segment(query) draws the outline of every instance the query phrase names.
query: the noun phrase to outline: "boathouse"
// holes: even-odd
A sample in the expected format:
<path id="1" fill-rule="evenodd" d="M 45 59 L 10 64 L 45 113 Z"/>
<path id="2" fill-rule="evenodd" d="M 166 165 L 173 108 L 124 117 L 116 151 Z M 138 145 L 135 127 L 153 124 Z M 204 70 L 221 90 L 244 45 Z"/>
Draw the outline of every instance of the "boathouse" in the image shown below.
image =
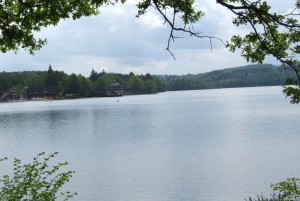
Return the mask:
<path id="1" fill-rule="evenodd" d="M 9 90 L 5 92 L 1 95 L 0 100 L 16 100 L 20 99 L 20 92 L 19 94 L 16 88 L 17 87 L 12 87 L 8 89 Z"/>
<path id="2" fill-rule="evenodd" d="M 106 91 L 106 95 L 109 97 L 116 96 L 123 96 L 125 91 L 123 87 L 116 81 L 115 80 L 107 87 Z"/>

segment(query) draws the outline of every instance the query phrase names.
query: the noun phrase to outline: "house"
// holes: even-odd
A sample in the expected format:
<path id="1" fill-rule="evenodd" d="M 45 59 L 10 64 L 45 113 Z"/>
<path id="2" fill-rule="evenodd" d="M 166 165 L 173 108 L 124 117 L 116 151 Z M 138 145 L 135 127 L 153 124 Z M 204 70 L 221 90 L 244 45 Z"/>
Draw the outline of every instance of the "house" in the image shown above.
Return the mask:
<path id="1" fill-rule="evenodd" d="M 116 96 L 123 96 L 125 91 L 123 87 L 116 81 L 115 80 L 107 87 L 106 91 L 106 95 L 109 97 Z"/>
<path id="2" fill-rule="evenodd" d="M 19 100 L 20 98 L 20 94 L 21 92 L 16 89 L 18 88 L 14 87 L 12 87 L 8 89 L 9 90 L 5 92 L 1 95 L 0 100 Z"/>
<path id="3" fill-rule="evenodd" d="M 16 89 L 18 88 L 14 86 L 7 91 L 2 94 L 0 98 L 0 100 L 4 101 L 13 100 L 27 99 L 28 100 L 38 98 L 51 98 L 55 97 L 55 95 L 54 91 L 47 89 L 29 89 L 26 87 L 22 89 Z"/>
<path id="4" fill-rule="evenodd" d="M 27 99 L 44 98 L 54 98 L 55 96 L 55 92 L 53 90 L 49 89 L 27 89 L 26 91 L 26 95 Z"/>

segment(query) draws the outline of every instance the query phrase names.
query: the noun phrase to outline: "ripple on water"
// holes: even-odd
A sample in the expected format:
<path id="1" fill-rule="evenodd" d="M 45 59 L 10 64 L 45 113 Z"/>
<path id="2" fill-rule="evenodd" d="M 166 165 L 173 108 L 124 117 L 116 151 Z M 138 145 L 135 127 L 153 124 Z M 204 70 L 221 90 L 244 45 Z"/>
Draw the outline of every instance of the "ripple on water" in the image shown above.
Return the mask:
<path id="1" fill-rule="evenodd" d="M 135 96 L 127 96 L 116 99 L 102 98 L 41 102 L 28 102 L 12 104 L 0 104 L 0 154 L 29 158 L 42 151 L 60 151 L 59 159 L 70 162 L 70 169 L 77 171 L 68 187 L 72 190 L 76 191 L 80 194 L 75 200 L 93 201 L 98 200 L 141 200 L 146 201 L 159 200 L 163 201 L 186 200 L 195 201 L 242 200 L 249 195 L 269 191 L 269 184 L 279 181 L 289 176 L 297 176 L 300 165 L 300 136 L 297 132 L 300 128 L 298 106 L 290 105 L 281 93 L 281 88 L 257 88 L 231 89 L 161 93 L 157 95 Z"/>

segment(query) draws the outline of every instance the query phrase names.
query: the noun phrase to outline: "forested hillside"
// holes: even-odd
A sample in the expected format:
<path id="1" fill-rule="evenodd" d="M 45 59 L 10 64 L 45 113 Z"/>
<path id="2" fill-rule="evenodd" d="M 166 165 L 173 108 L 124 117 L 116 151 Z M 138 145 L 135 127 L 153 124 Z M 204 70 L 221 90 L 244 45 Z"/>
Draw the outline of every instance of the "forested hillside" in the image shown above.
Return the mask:
<path id="1" fill-rule="evenodd" d="M 194 75 L 190 74 L 180 76 L 174 75 L 158 75 L 157 77 L 162 80 L 165 85 L 167 91 L 182 90 L 209 89 L 214 88 L 225 88 L 242 87 L 265 86 L 269 86 L 282 85 L 287 78 L 295 77 L 294 72 L 289 69 L 284 69 L 284 67 L 269 65 L 271 64 L 265 64 L 261 65 L 252 65 L 240 67 L 223 69 L 201 74 Z"/>

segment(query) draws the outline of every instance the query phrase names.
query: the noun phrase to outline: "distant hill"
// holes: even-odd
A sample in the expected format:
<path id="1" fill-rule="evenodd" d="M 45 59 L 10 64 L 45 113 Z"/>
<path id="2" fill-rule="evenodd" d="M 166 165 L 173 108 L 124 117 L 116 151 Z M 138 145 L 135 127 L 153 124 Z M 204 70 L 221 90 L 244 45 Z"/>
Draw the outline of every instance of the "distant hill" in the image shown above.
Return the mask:
<path id="1" fill-rule="evenodd" d="M 224 70 L 216 70 L 211 72 L 198 74 L 194 75 L 190 74 L 180 76 L 176 75 L 159 75 L 157 76 L 165 85 L 167 91 L 182 90 L 209 89 L 216 88 L 226 88 L 243 87 L 266 86 L 271 86 L 282 85 L 287 78 L 295 77 L 295 73 L 290 69 L 284 69 L 284 67 L 271 65 L 272 64 L 261 64 L 259 65 L 250 65 L 239 67 L 223 69 Z"/>

